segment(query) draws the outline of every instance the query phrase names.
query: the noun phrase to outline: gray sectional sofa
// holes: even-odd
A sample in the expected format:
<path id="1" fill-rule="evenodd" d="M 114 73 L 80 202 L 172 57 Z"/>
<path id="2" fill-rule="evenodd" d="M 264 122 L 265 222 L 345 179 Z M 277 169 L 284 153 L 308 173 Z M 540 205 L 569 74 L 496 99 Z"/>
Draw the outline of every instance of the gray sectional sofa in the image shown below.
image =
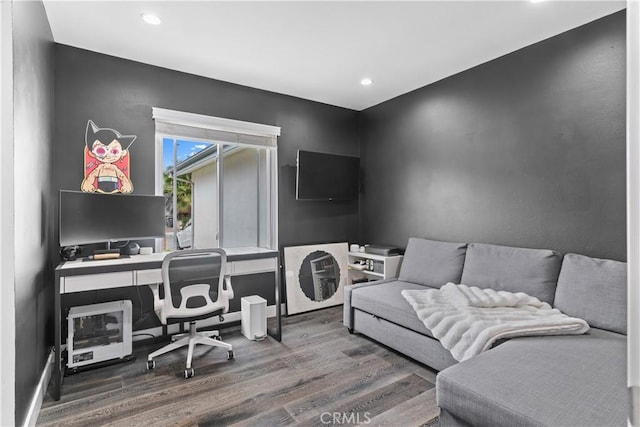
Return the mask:
<path id="1" fill-rule="evenodd" d="M 627 425 L 626 356 L 626 263 L 592 258 L 575 254 L 562 255 L 556 251 L 518 248 L 477 243 L 454 243 L 410 238 L 398 278 L 345 286 L 344 322 L 350 331 L 366 335 L 439 371 L 436 382 L 437 400 L 441 410 L 440 421 L 441 426 L 481 425 L 486 426 L 602 426 Z M 591 328 L 585 335 L 510 338 L 479 355 L 460 363 L 430 333 L 400 293 L 405 289 L 439 288 L 448 282 L 515 292 L 525 292 L 551 304 L 566 314 L 586 320 Z"/>

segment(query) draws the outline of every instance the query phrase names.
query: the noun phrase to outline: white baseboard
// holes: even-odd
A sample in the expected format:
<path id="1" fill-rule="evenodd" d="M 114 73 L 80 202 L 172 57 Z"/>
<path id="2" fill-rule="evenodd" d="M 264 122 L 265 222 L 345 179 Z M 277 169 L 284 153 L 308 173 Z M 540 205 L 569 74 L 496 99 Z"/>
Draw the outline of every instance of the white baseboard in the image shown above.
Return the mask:
<path id="1" fill-rule="evenodd" d="M 148 339 L 150 334 L 156 337 L 164 335 L 162 327 L 153 328 L 133 331 L 133 342 Z M 212 317 L 204 320 L 197 321 L 196 326 L 199 328 L 213 326 L 222 324 L 221 323 L 216 315 Z M 224 314 L 224 323 L 241 321 L 241 311 L 233 312 Z M 180 332 L 180 324 L 167 325 L 167 332 L 169 336 Z M 271 318 L 276 316 L 276 305 L 272 305 L 267 307 L 267 318 Z M 285 304 L 281 303 L 281 313 L 285 313 Z"/>
<path id="2" fill-rule="evenodd" d="M 31 401 L 29 408 L 23 427 L 31 427 L 35 426 L 38 419 L 43 400 L 47 390 L 48 385 L 52 375 L 54 363 L 54 351 L 53 348 L 50 352 L 40 379 Z"/>

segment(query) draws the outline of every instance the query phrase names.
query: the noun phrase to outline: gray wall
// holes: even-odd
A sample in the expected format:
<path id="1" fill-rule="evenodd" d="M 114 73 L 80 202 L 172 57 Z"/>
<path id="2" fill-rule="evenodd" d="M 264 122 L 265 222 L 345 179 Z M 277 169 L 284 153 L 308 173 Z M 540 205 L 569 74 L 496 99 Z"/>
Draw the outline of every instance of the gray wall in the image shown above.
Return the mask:
<path id="1" fill-rule="evenodd" d="M 15 185 L 15 310 L 16 346 L 15 399 L 16 425 L 22 424 L 46 362 L 52 340 L 53 298 L 52 273 L 54 228 L 52 223 L 53 197 L 51 154 L 54 149 L 53 126 L 53 92 L 54 50 L 53 39 L 42 2 L 13 2 L 14 46 L 14 149 Z"/>
<path id="2" fill-rule="evenodd" d="M 295 162 L 297 149 L 302 149 L 358 156 L 359 149 L 357 112 L 288 96 L 227 83 L 61 45 L 56 45 L 55 99 L 56 122 L 54 160 L 55 190 L 78 190 L 83 177 L 84 134 L 88 118 L 99 126 L 117 129 L 125 134 L 134 134 L 139 136 L 131 148 L 131 177 L 136 194 L 153 194 L 155 190 L 154 161 L 155 128 L 151 108 L 158 107 L 283 127 L 278 140 L 279 194 L 279 243 L 280 247 L 321 242 L 356 241 L 358 236 L 358 201 L 342 202 L 299 202 L 295 200 Z M 152 309 L 152 299 L 148 289 L 140 289 L 142 298 L 134 291 L 102 292 L 98 298 L 103 300 L 130 299 L 134 302 L 134 329 L 143 329 L 158 324 Z M 242 295 L 260 294 L 273 303 L 273 285 L 265 282 L 265 276 L 252 278 L 233 278 L 236 297 L 231 304 L 231 310 L 238 306 Z M 92 303 L 94 295 L 67 298 L 66 304 L 75 305 Z"/>
<path id="3" fill-rule="evenodd" d="M 62 45 L 56 45 L 56 110 L 55 175 L 56 189 L 78 190 L 83 176 L 82 152 L 84 145 L 84 132 L 88 118 L 94 120 L 98 126 L 115 128 L 124 133 L 138 135 L 137 139 L 131 148 L 131 175 L 135 194 L 154 194 L 154 122 L 151 117 L 151 107 L 159 107 L 283 127 L 278 141 L 280 246 L 320 242 L 356 240 L 358 236 L 358 203 L 301 202 L 295 201 L 295 161 L 297 149 L 303 149 L 351 155 L 359 155 L 357 112 L 288 96 L 227 83 L 82 50 Z"/>
<path id="4" fill-rule="evenodd" d="M 553 249 L 621 260 L 626 259 L 625 190 L 625 15 L 622 11 L 463 72 L 366 110 L 361 115 L 361 152 L 364 175 L 364 189 L 361 199 L 361 229 L 364 242 L 405 246 L 408 237 L 417 236 L 450 241 L 482 242 Z"/>

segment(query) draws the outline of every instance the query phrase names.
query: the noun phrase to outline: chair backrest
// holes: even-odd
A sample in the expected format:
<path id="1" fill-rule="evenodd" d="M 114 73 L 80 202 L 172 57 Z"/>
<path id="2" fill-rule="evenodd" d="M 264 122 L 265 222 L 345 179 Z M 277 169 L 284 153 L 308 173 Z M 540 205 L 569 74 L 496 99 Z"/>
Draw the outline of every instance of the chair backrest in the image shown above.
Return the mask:
<path id="1" fill-rule="evenodd" d="M 230 277 L 227 273 L 226 252 L 221 249 L 195 249 L 173 252 L 164 258 L 162 266 L 162 273 L 164 297 L 160 315 L 161 321 L 166 324 L 166 318 L 183 318 L 200 317 L 219 312 L 219 314 L 228 312 L 229 306 L 229 300 L 233 298 L 233 292 L 230 282 Z"/>

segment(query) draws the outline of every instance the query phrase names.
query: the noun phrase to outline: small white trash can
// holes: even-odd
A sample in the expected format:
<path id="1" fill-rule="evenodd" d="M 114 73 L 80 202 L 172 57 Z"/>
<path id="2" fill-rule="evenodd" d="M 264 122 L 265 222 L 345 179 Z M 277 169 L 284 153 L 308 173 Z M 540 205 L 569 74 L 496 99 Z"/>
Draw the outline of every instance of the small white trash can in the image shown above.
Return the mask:
<path id="1" fill-rule="evenodd" d="M 261 340 L 267 337 L 267 322 L 266 311 L 267 301 L 263 298 L 256 295 L 244 297 L 241 298 L 241 330 L 243 335 L 250 340 Z"/>

